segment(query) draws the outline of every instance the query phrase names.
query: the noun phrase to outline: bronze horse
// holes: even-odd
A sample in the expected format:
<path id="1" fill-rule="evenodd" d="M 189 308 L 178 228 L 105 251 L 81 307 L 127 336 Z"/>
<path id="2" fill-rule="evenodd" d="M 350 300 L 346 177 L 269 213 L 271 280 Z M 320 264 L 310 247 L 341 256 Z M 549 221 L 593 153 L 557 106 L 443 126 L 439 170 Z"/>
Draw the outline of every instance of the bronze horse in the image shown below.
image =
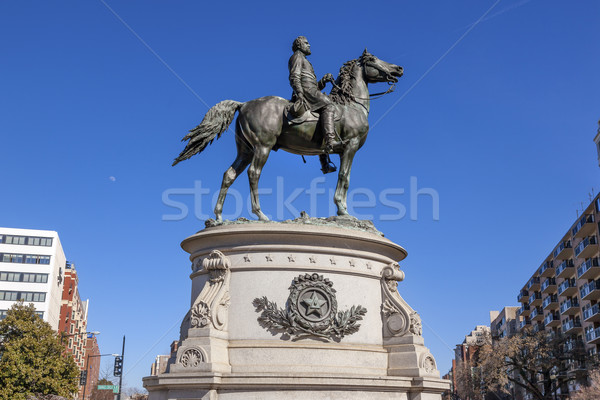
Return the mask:
<path id="1" fill-rule="evenodd" d="M 249 166 L 248 173 L 251 192 L 252 210 L 260 220 L 268 220 L 267 216 L 261 211 L 258 193 L 258 183 L 262 169 L 268 158 L 270 151 L 280 149 L 299 155 L 319 155 L 324 153 L 323 135 L 317 127 L 316 119 L 299 124 L 292 123 L 286 116 L 286 108 L 290 104 L 288 100 L 275 96 L 267 96 L 243 103 L 231 100 L 222 101 L 210 109 L 200 124 L 181 140 L 189 140 L 185 148 L 175 160 L 173 165 L 203 151 L 215 138 L 219 138 L 232 122 L 238 110 L 235 135 L 237 150 L 237 158 L 224 174 L 220 191 L 214 211 L 217 222 L 222 221 L 222 210 L 227 191 L 238 176 Z M 346 198 L 349 185 L 350 171 L 355 154 L 365 142 L 369 128 L 368 119 L 370 104 L 367 84 L 378 82 L 396 83 L 403 74 L 403 68 L 379 59 L 365 50 L 359 58 L 345 63 L 342 67 L 330 95 L 336 104 L 336 130 L 343 144 L 333 151 L 340 155 L 340 165 L 334 199 L 338 215 L 348 215 Z"/>

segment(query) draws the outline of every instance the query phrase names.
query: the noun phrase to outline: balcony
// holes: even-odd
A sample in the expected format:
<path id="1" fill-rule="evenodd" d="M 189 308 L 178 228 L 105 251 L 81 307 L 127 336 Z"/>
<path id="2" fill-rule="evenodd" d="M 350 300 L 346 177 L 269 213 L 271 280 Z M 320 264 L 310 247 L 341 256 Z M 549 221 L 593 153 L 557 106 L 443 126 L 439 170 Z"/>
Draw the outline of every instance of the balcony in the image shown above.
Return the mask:
<path id="1" fill-rule="evenodd" d="M 578 279 L 595 279 L 600 277 L 600 269 L 599 262 L 598 258 L 589 258 L 577 268 L 577 273 Z"/>
<path id="2" fill-rule="evenodd" d="M 600 304 L 594 304 L 594 305 L 583 310 L 583 317 L 585 322 L 598 321 L 600 321 Z"/>
<path id="3" fill-rule="evenodd" d="M 577 290 L 576 281 L 573 277 L 572 279 L 568 279 L 564 281 L 559 285 L 558 290 L 558 294 L 561 296 L 572 296 L 576 294 L 577 294 Z"/>
<path id="4" fill-rule="evenodd" d="M 529 319 L 526 318 L 521 321 L 520 320 L 519 326 L 520 331 L 531 324 Z"/>
<path id="5" fill-rule="evenodd" d="M 555 292 L 557 288 L 555 278 L 548 278 L 543 281 L 543 282 L 541 286 L 541 291 L 546 294 Z"/>
<path id="6" fill-rule="evenodd" d="M 527 290 L 523 289 L 522 289 L 518 295 L 517 297 L 517 301 L 520 302 L 527 303 L 529 298 L 529 293 Z"/>
<path id="7" fill-rule="evenodd" d="M 562 262 L 556 269 L 556 277 L 559 278 L 569 278 L 573 276 L 575 272 L 573 264 L 573 261 L 569 259 Z"/>
<path id="8" fill-rule="evenodd" d="M 554 276 L 555 272 L 555 269 L 552 261 L 547 261 L 539 268 L 539 273 L 541 277 L 550 277 Z"/>
<path id="9" fill-rule="evenodd" d="M 544 326 L 547 327 L 557 327 L 561 325 L 560 318 L 560 317 L 558 313 L 549 313 L 544 319 Z"/>
<path id="10" fill-rule="evenodd" d="M 536 307 L 531 310 L 530 319 L 533 321 L 539 322 L 543 321 L 544 317 L 543 314 L 543 309 L 540 307 Z"/>
<path id="11" fill-rule="evenodd" d="M 532 324 L 532 329 L 534 333 L 540 332 L 544 330 L 544 325 L 541 323 L 535 323 L 537 324 Z"/>
<path id="12" fill-rule="evenodd" d="M 541 289 L 540 288 L 540 278 L 538 277 L 532 277 L 528 283 L 527 284 L 527 290 L 533 291 Z"/>
<path id="13" fill-rule="evenodd" d="M 563 260 L 567 259 L 571 257 L 573 253 L 573 250 L 571 246 L 571 242 L 567 240 L 567 241 L 562 242 L 557 246 L 553 252 L 553 257 L 556 259 Z"/>
<path id="14" fill-rule="evenodd" d="M 566 341 L 564 344 L 563 350 L 566 352 L 570 352 L 575 350 L 579 348 L 584 348 L 585 346 L 582 340 L 574 339 L 573 339 Z"/>
<path id="15" fill-rule="evenodd" d="M 581 258 L 588 258 L 594 255 L 598 252 L 598 244 L 596 236 L 589 236 L 584 239 L 579 243 L 575 249 L 575 256 Z"/>
<path id="16" fill-rule="evenodd" d="M 600 280 L 596 280 L 583 285 L 579 290 L 580 292 L 580 298 L 583 300 L 596 300 L 600 299 Z"/>
<path id="17" fill-rule="evenodd" d="M 575 227 L 572 229 L 572 233 L 573 237 L 581 238 L 590 235 L 594 230 L 594 214 L 588 214 L 582 216 Z"/>
<path id="18" fill-rule="evenodd" d="M 574 299 L 569 299 L 565 301 L 560 304 L 560 313 L 563 315 L 574 315 L 579 313 L 579 310 L 580 306 L 578 301 L 577 301 L 575 297 Z"/>
<path id="19" fill-rule="evenodd" d="M 530 315 L 530 306 L 527 304 L 522 304 L 521 308 L 518 310 L 520 315 L 525 317 Z"/>
<path id="20" fill-rule="evenodd" d="M 600 343 L 600 327 L 596 327 L 598 328 L 590 329 L 586 330 L 585 336 L 588 343 L 589 344 L 596 344 Z"/>
<path id="21" fill-rule="evenodd" d="M 543 298 L 542 307 L 545 310 L 554 310 L 558 308 L 558 299 L 557 295 L 553 294 Z"/>
<path id="22" fill-rule="evenodd" d="M 542 301 L 540 292 L 535 292 L 531 294 L 529 298 L 529 306 L 532 307 L 536 307 L 540 305 L 541 305 Z"/>
<path id="23" fill-rule="evenodd" d="M 562 330 L 564 334 L 574 333 L 575 332 L 581 330 L 581 322 L 578 320 L 570 319 L 562 323 Z"/>

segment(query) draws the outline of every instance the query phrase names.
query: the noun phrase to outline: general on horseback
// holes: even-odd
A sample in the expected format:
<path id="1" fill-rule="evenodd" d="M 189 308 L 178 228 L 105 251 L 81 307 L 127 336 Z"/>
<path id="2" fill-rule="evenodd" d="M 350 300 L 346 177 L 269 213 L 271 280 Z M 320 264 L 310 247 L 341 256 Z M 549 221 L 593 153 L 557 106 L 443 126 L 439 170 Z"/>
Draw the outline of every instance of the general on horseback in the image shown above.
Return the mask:
<path id="1" fill-rule="evenodd" d="M 258 182 L 264 165 L 271 151 L 281 149 L 297 155 L 319 155 L 323 173 L 328 173 L 336 170 L 329 160 L 329 154 L 339 154 L 340 165 L 334 199 L 338 215 L 348 215 L 346 200 L 352 163 L 355 154 L 365 142 L 369 128 L 368 121 L 371 96 L 382 95 L 393 91 L 394 85 L 403 74 L 403 68 L 379 59 L 365 50 L 359 58 L 346 62 L 340 69 L 339 75 L 334 82 L 332 74 L 327 74 L 318 82 L 312 65 L 305 57 L 311 54 L 309 42 L 304 36 L 299 36 L 292 44 L 293 54 L 289 61 L 290 83 L 293 89 L 292 102 L 277 96 L 267 96 L 243 103 L 231 100 L 222 101 L 209 110 L 199 125 L 188 133 L 182 140 L 189 140 L 185 148 L 175 160 L 174 165 L 204 150 L 214 139 L 218 139 L 233 121 L 235 114 L 239 112 L 236 124 L 235 135 L 237 157 L 224 175 L 214 212 L 217 222 L 222 221 L 223 204 L 228 190 L 238 176 L 247 168 L 251 192 L 252 211 L 261 220 L 269 220 L 261 210 L 258 193 Z M 369 96 L 368 83 L 386 82 L 393 86 L 385 92 Z M 329 80 L 334 84 L 329 96 L 321 92 Z"/>

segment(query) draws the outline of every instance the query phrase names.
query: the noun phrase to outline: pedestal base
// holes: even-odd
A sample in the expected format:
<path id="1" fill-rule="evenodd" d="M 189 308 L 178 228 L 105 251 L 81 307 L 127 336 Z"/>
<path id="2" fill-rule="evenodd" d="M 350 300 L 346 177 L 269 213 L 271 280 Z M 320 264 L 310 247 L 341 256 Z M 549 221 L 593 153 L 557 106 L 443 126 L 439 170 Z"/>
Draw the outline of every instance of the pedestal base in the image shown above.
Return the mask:
<path id="1" fill-rule="evenodd" d="M 210 227 L 182 242 L 192 261 L 192 295 L 191 308 L 182 324 L 180 342 L 165 373 L 143 379 L 151 400 L 316 399 L 366 399 L 439 400 L 441 393 L 449 388 L 449 381 L 441 380 L 433 357 L 422 341 L 420 316 L 398 295 L 397 284 L 405 277 L 396 263 L 406 257 L 406 250 L 372 231 L 328 225 L 259 222 Z"/>

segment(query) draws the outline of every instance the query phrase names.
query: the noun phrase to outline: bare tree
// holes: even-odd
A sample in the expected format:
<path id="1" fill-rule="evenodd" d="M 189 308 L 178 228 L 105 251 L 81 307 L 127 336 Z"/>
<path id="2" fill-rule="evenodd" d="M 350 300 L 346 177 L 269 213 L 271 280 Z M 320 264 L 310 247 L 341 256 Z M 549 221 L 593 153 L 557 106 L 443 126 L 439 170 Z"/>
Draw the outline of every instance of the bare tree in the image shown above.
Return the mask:
<path id="1" fill-rule="evenodd" d="M 583 388 L 579 391 L 571 395 L 571 400 L 595 400 L 600 399 L 600 370 L 596 369 L 591 371 L 589 375 L 589 385 Z"/>
<path id="2" fill-rule="evenodd" d="M 508 382 L 532 395 L 532 399 L 543 400 L 551 400 L 561 387 L 565 391 L 569 381 L 573 381 L 576 376 L 574 372 L 584 373 L 591 360 L 586 354 L 584 345 L 581 341 L 569 336 L 562 336 L 543 331 L 535 333 L 530 330 L 526 330 L 509 338 L 504 338 L 491 345 L 485 345 L 480 351 L 479 362 L 485 387 L 492 392 L 507 392 Z"/>

